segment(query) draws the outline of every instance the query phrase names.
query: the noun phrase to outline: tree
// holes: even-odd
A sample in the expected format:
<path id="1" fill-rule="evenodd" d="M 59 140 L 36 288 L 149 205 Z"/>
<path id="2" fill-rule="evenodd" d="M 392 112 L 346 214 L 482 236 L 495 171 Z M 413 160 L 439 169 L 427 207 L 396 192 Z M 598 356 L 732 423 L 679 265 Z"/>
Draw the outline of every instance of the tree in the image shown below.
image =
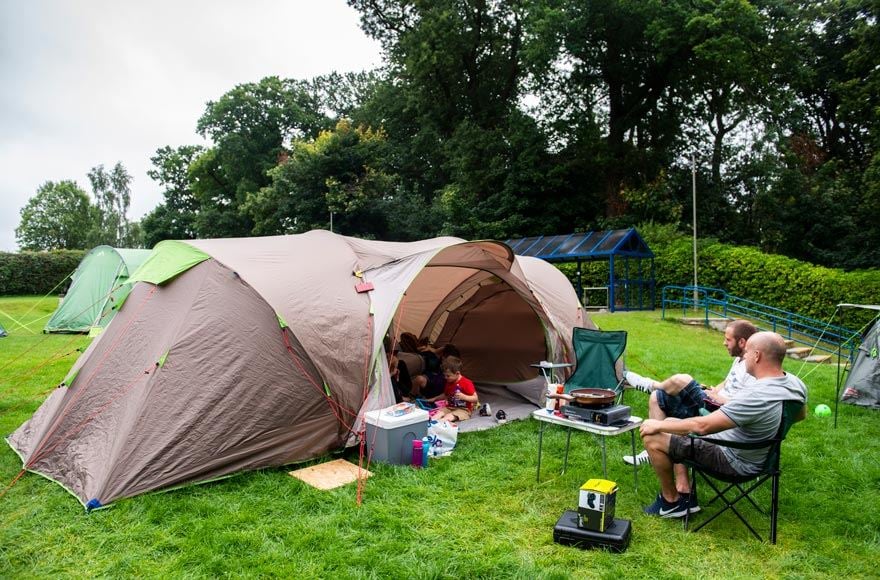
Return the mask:
<path id="1" fill-rule="evenodd" d="M 876 162 L 880 140 L 880 77 L 878 27 L 880 12 L 877 2 L 869 0 L 800 0 L 794 3 L 798 7 L 797 52 L 785 68 L 787 84 L 798 97 L 791 108 L 777 120 L 779 126 L 777 144 L 781 179 L 773 188 L 774 195 L 763 198 L 771 221 L 767 229 L 776 229 L 774 248 L 791 256 L 827 265 L 851 268 L 876 266 L 880 255 L 880 228 L 874 218 L 878 190 Z"/>
<path id="2" fill-rule="evenodd" d="M 293 143 L 291 155 L 270 172 L 272 184 L 249 196 L 244 208 L 255 224 L 254 232 L 259 235 L 302 232 L 317 228 L 328 228 L 333 213 L 334 231 L 349 235 L 388 238 L 389 209 L 396 192 L 396 178 L 388 162 L 386 137 L 383 132 L 363 127 L 354 127 L 349 120 L 340 120 L 332 131 L 324 131 L 315 140 L 298 140 Z"/>
<path id="3" fill-rule="evenodd" d="M 200 208 L 195 226 L 200 236 L 250 236 L 254 225 L 248 215 L 240 210 L 248 195 L 270 184 L 268 173 L 286 154 L 284 145 L 293 139 L 315 137 L 320 130 L 330 126 L 329 120 L 320 110 L 320 104 L 313 94 L 313 88 L 308 82 L 267 77 L 258 82 L 239 85 L 215 101 L 209 102 L 197 125 L 198 133 L 214 140 L 214 147 L 194 159 L 190 168 L 192 190 Z"/>
<path id="4" fill-rule="evenodd" d="M 95 234 L 96 243 L 110 245 L 116 247 L 130 247 L 138 244 L 133 233 L 127 215 L 130 204 L 130 188 L 131 176 L 120 161 L 108 173 L 102 164 L 94 167 L 88 173 L 97 207 L 100 212 L 100 222 L 98 230 Z"/>
<path id="5" fill-rule="evenodd" d="M 99 223 L 99 210 L 92 205 L 87 194 L 74 181 L 64 181 L 56 182 L 48 181 L 39 187 L 36 193 L 20 211 L 21 219 L 19 226 L 15 229 L 17 242 L 22 250 L 87 249 L 93 245 L 90 236 Z"/>
<path id="6" fill-rule="evenodd" d="M 482 0 L 419 2 L 349 0 L 349 4 L 361 12 L 364 31 L 380 41 L 389 56 L 388 77 L 359 112 L 368 123 L 384 128 L 397 159 L 402 191 L 431 207 L 438 218 L 425 224 L 421 237 L 443 232 L 476 237 L 529 233 L 550 201 L 554 204 L 560 192 L 549 189 L 556 182 L 546 174 L 553 169 L 545 138 L 537 125 L 518 108 L 524 81 L 530 70 L 528 55 L 536 51 L 531 42 L 544 42 L 525 28 L 530 10 L 541 3 L 533 0 L 497 1 Z"/>
<path id="7" fill-rule="evenodd" d="M 154 168 L 147 172 L 148 176 L 163 187 L 164 202 L 143 218 L 141 223 L 143 240 L 145 247 L 151 247 L 165 239 L 192 239 L 196 237 L 196 218 L 198 211 L 198 202 L 192 189 L 192 179 L 190 175 L 190 167 L 193 162 L 204 150 L 201 146 L 182 146 L 175 149 L 168 145 L 157 150 L 151 161 Z"/>

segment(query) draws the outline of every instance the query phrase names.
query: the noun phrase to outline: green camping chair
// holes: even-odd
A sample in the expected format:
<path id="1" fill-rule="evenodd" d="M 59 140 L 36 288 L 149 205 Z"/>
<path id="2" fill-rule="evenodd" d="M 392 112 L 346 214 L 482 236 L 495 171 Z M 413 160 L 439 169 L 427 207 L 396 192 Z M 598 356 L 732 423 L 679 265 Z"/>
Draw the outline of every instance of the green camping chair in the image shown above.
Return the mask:
<path id="1" fill-rule="evenodd" d="M 625 351 L 627 336 L 626 331 L 602 331 L 576 327 L 573 331 L 572 340 L 575 352 L 577 364 L 574 372 L 565 383 L 565 392 L 580 388 L 601 388 L 615 391 L 619 403 L 623 393 L 623 379 L 618 377 L 616 364 Z"/>
<path id="2" fill-rule="evenodd" d="M 785 401 L 779 428 L 775 437 L 760 442 L 750 443 L 743 443 L 714 439 L 710 437 L 699 437 L 705 441 L 725 447 L 741 449 L 754 449 L 769 448 L 766 460 L 760 472 L 746 476 L 733 476 L 721 474 L 687 460 L 683 462 L 689 469 L 693 495 L 697 490 L 697 476 L 708 484 L 714 491 L 716 495 L 702 507 L 708 507 L 717 501 L 723 502 L 724 506 L 692 530 L 697 531 L 728 510 L 732 511 L 760 542 L 761 537 L 738 509 L 735 504 L 746 498 L 761 514 L 768 515 L 770 520 L 770 542 L 776 544 L 779 493 L 781 445 L 789 429 L 798 419 L 805 404 L 798 401 Z M 753 499 L 752 494 L 767 481 L 771 481 L 771 496 L 769 512 L 763 508 Z M 688 530 L 690 514 L 686 514 L 684 525 Z M 730 491 L 736 494 L 731 500 L 727 495 Z M 690 434 L 692 441 L 699 436 Z"/>

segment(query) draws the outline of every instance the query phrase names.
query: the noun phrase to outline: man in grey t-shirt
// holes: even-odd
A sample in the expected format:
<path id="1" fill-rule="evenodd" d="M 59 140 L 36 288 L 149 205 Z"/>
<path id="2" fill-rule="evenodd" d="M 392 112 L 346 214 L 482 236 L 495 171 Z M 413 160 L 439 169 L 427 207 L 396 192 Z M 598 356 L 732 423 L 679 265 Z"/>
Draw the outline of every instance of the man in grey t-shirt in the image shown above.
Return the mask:
<path id="1" fill-rule="evenodd" d="M 807 392 L 803 381 L 781 370 L 786 348 L 782 337 L 773 332 L 758 332 L 750 337 L 742 354 L 747 372 L 756 379 L 744 396 L 735 397 L 710 414 L 681 420 L 671 419 L 662 420 L 648 419 L 642 424 L 640 430 L 644 446 L 650 455 L 652 466 L 660 482 L 661 491 L 654 503 L 645 508 L 645 513 L 662 517 L 683 517 L 689 511 L 690 491 L 686 468 L 678 462 L 685 459 L 690 459 L 724 473 L 744 475 L 758 472 L 767 454 L 767 449 L 743 450 L 723 447 L 699 440 L 694 441 L 692 445 L 687 435 L 694 432 L 700 435 L 715 434 L 715 438 L 733 441 L 754 442 L 771 438 L 776 432 L 781 421 L 782 402 L 790 400 L 806 402 Z M 805 416 L 805 408 L 800 419 Z"/>

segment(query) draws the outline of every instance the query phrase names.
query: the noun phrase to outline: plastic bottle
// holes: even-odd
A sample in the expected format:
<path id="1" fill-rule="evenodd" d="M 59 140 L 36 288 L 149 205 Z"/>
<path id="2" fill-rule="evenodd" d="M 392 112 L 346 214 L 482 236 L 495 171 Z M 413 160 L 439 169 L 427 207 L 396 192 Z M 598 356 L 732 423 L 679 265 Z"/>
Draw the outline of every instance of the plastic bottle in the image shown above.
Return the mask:
<path id="1" fill-rule="evenodd" d="M 547 389 L 547 395 L 545 403 L 545 409 L 552 412 L 556 407 L 556 399 L 550 396 L 552 395 L 556 395 L 556 384 L 548 384 Z"/>
<path id="2" fill-rule="evenodd" d="M 422 467 L 423 453 L 423 444 L 421 439 L 414 439 L 412 442 L 412 461 L 411 463 L 413 467 L 420 468 Z"/>
<path id="3" fill-rule="evenodd" d="M 422 437 L 422 450 L 423 454 L 422 459 L 422 467 L 427 467 L 429 464 L 429 460 L 428 462 L 430 448 L 431 446 L 428 437 Z"/>

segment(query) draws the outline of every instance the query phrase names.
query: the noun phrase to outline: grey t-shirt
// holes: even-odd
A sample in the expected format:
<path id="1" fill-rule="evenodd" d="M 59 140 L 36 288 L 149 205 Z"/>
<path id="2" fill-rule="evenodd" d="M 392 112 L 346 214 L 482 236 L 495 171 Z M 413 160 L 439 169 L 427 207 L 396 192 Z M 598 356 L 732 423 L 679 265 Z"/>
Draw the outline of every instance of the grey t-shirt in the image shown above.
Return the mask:
<path id="1" fill-rule="evenodd" d="M 734 398 L 719 409 L 736 424 L 733 428 L 711 435 L 712 438 L 729 441 L 746 442 L 755 442 L 771 438 L 776 434 L 780 424 L 783 401 L 794 400 L 806 402 L 807 390 L 803 382 L 796 376 L 787 373 L 781 377 L 756 379 L 745 395 Z M 724 447 L 722 449 L 734 470 L 743 475 L 759 472 L 767 454 L 768 449 L 743 450 Z"/>

